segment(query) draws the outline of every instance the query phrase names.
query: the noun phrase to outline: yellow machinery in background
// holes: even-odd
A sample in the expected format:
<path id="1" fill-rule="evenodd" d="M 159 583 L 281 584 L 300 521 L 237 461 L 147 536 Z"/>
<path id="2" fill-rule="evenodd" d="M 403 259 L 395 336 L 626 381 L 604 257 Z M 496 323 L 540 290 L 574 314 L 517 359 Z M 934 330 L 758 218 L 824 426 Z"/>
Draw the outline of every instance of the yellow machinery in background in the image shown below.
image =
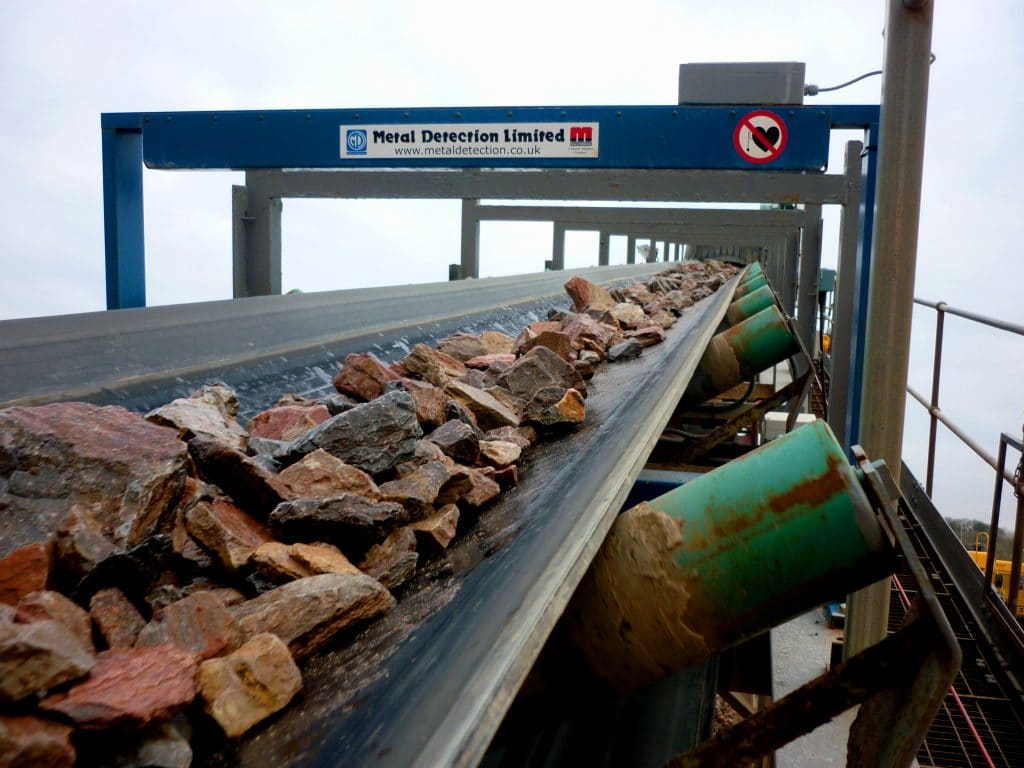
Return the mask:
<path id="1" fill-rule="evenodd" d="M 1011 565 L 1011 561 L 997 559 L 994 564 L 993 575 L 993 585 L 1002 597 L 1005 603 L 1009 601 L 1009 584 Z M 989 534 L 985 532 L 979 532 L 976 537 L 974 550 L 968 551 L 969 555 L 982 571 L 986 570 L 989 553 Z M 1016 608 L 1015 615 L 1018 620 L 1024 617 L 1024 605 L 1019 604 Z"/>

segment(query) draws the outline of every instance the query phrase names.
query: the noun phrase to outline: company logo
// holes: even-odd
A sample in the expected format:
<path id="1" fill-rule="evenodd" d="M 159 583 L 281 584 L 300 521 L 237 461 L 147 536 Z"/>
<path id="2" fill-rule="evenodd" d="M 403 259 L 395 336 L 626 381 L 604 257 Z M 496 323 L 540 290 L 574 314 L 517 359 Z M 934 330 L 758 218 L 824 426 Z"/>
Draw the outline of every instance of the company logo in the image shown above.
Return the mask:
<path id="1" fill-rule="evenodd" d="M 367 131 L 364 129 L 347 129 L 345 142 L 348 155 L 367 155 Z"/>
<path id="2" fill-rule="evenodd" d="M 590 147 L 593 143 L 593 128 L 589 126 L 571 126 L 569 140 L 570 146 L 581 147 Z"/>

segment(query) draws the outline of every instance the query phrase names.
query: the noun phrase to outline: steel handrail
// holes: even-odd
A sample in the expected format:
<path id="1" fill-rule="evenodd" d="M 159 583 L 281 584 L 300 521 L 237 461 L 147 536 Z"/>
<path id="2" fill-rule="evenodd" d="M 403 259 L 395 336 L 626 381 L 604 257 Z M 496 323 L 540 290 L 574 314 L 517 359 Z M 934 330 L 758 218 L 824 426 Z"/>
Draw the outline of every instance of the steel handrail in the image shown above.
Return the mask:
<path id="1" fill-rule="evenodd" d="M 915 297 L 913 303 L 934 309 L 937 313 L 931 397 L 930 401 L 911 386 L 907 385 L 907 392 L 927 409 L 930 417 L 930 423 L 926 478 L 926 494 L 932 497 L 937 426 L 940 422 L 996 472 L 989 536 L 990 543 L 986 563 L 983 594 L 990 589 L 993 581 L 996 541 L 998 532 L 1002 492 L 1001 480 L 1005 480 L 1013 489 L 1017 500 L 1017 508 L 1007 605 L 1015 616 L 1018 599 L 1024 542 L 1024 445 L 1004 433 L 1000 436 L 999 457 L 994 457 L 986 451 L 939 408 L 939 390 L 945 314 L 950 314 L 1024 337 L 1024 326 L 950 306 L 945 301 L 933 302 Z M 1007 445 L 1017 449 L 1022 455 L 1015 473 L 1011 473 L 1005 468 Z"/>

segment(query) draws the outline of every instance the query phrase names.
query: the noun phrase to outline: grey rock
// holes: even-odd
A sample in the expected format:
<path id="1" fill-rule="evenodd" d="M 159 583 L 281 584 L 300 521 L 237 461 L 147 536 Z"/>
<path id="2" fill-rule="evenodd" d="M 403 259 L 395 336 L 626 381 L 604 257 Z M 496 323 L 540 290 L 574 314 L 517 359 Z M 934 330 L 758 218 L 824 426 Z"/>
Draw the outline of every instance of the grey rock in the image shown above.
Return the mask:
<path id="1" fill-rule="evenodd" d="M 416 416 L 415 402 L 407 392 L 389 392 L 368 403 L 362 404 L 329 419 L 311 430 L 292 444 L 290 457 L 297 459 L 319 448 L 372 475 L 379 474 L 410 458 L 416 441 L 423 433 Z"/>
<path id="2" fill-rule="evenodd" d="M 608 362 L 614 362 L 620 360 L 632 359 L 640 356 L 642 352 L 643 347 L 639 340 L 635 338 L 631 338 L 609 347 L 608 354 Z"/>

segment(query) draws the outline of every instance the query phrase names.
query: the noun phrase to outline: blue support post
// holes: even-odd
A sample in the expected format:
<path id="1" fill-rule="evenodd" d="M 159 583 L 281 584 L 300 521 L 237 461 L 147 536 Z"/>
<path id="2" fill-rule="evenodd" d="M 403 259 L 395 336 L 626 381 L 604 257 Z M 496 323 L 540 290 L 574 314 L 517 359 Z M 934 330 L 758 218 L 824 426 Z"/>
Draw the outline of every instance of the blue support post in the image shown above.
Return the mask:
<path id="1" fill-rule="evenodd" d="M 115 309 L 146 306 L 145 288 L 143 188 L 143 145 L 141 120 L 138 115 L 131 119 L 117 119 L 121 116 L 104 115 L 101 123 L 102 141 L 105 253 L 107 309 Z"/>
<path id="2" fill-rule="evenodd" d="M 850 368 L 849 397 L 846 431 L 850 446 L 859 444 L 862 403 L 865 341 L 871 266 L 872 241 L 875 213 L 876 183 L 878 160 L 879 124 L 876 120 L 865 129 L 863 173 L 864 181 L 864 200 L 860 218 L 861 226 L 859 242 L 859 264 L 856 276 L 856 292 L 857 302 L 854 308 L 851 333 L 853 360 Z"/>

